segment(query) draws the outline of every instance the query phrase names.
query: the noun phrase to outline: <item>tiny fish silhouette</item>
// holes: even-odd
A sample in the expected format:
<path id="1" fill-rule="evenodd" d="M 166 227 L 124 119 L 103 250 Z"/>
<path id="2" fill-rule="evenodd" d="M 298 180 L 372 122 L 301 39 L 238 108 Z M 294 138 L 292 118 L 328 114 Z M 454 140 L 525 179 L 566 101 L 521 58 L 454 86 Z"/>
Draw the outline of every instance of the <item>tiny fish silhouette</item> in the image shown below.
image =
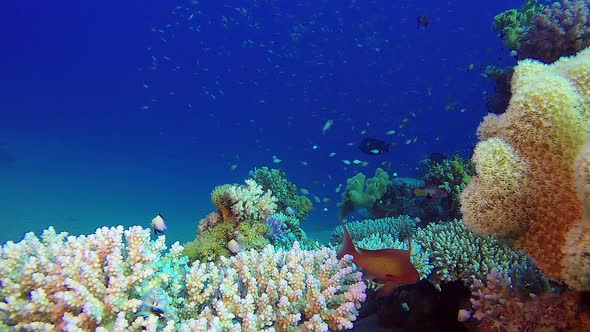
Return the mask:
<path id="1" fill-rule="evenodd" d="M 429 21 L 428 17 L 423 15 L 421 15 L 417 17 L 417 28 L 418 28 L 422 27 L 425 31 L 428 27 L 430 22 Z"/>

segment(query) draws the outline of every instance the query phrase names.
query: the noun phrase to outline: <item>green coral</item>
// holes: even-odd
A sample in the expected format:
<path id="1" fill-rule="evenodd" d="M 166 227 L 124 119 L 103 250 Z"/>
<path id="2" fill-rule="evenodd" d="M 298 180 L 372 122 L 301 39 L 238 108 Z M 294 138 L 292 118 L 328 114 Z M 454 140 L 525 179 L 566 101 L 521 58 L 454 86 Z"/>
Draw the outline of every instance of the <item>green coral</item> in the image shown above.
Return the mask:
<path id="1" fill-rule="evenodd" d="M 227 243 L 233 238 L 233 232 L 236 226 L 236 223 L 230 221 L 226 221 L 209 228 L 200 234 L 198 234 L 194 240 L 183 245 L 184 247 L 184 254 L 188 257 L 191 262 L 196 260 L 203 261 L 215 261 L 222 256 L 228 257 L 232 255 L 227 247 Z"/>
<path id="2" fill-rule="evenodd" d="M 475 174 L 475 166 L 471 160 L 462 158 L 458 154 L 452 157 L 446 158 L 441 162 L 437 162 L 429 159 L 423 160 L 426 163 L 427 171 L 423 178 L 427 182 L 434 184 L 448 193 L 449 201 L 448 209 L 452 212 L 454 217 L 459 213 L 460 199 L 460 193 L 467 185 Z"/>
<path id="3" fill-rule="evenodd" d="M 533 18 L 547 6 L 537 5 L 537 0 L 527 0 L 521 7 L 519 10 L 515 9 L 509 9 L 499 14 L 494 17 L 493 30 L 500 34 L 506 47 L 513 50 L 519 49 L 522 42 L 523 37 L 532 23 Z"/>
<path id="4" fill-rule="evenodd" d="M 296 185 L 287 180 L 285 172 L 279 169 L 270 169 L 267 167 L 262 167 L 251 171 L 250 178 L 254 180 L 265 190 L 270 190 L 278 200 L 277 203 L 278 209 L 276 211 L 285 212 L 288 207 L 296 211 L 294 215 L 298 220 L 307 220 L 309 211 L 314 207 L 312 203 L 307 197 L 297 195 L 298 191 Z"/>
<path id="5" fill-rule="evenodd" d="M 243 250 L 251 250 L 249 249 L 261 250 L 269 244 L 269 241 L 265 238 L 265 234 L 269 231 L 269 227 L 261 221 L 255 220 L 249 220 L 240 223 L 237 228 L 236 241 L 239 243 Z"/>
<path id="6" fill-rule="evenodd" d="M 387 172 L 380 168 L 377 168 L 374 177 L 365 180 L 366 176 L 362 173 L 358 173 L 351 178 L 347 179 L 347 185 L 342 195 L 342 200 L 338 205 L 340 208 L 340 215 L 344 217 L 351 214 L 356 208 L 369 208 L 384 195 L 390 182 L 390 178 Z"/>
<path id="7" fill-rule="evenodd" d="M 269 227 L 260 221 L 248 219 L 238 223 L 231 221 L 226 221 L 216 224 L 197 235 L 195 240 L 184 244 L 184 254 L 188 257 L 191 262 L 196 260 L 203 261 L 217 261 L 221 256 L 228 257 L 234 255 L 228 248 L 228 241 L 235 240 L 239 244 L 242 250 L 256 249 L 257 250 L 264 248 L 269 242 L 264 236 L 268 231 Z"/>

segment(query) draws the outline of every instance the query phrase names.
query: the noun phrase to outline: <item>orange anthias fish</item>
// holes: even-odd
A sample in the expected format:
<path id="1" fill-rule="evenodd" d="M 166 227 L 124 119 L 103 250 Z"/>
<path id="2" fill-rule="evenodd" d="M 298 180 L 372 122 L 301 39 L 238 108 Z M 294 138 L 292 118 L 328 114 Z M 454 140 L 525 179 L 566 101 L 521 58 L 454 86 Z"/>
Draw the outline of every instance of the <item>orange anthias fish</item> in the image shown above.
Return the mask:
<path id="1" fill-rule="evenodd" d="M 410 260 L 411 250 L 411 241 L 409 241 L 409 250 L 397 249 L 388 249 L 372 250 L 356 248 L 344 224 L 342 223 L 344 231 L 344 240 L 338 252 L 338 257 L 340 258 L 347 254 L 353 256 L 353 261 L 363 272 L 369 279 L 375 279 L 381 283 L 384 283 L 384 287 L 379 290 L 377 296 L 385 296 L 391 294 L 394 289 L 399 285 L 404 284 L 412 284 L 418 282 L 420 278 L 416 269 Z"/>

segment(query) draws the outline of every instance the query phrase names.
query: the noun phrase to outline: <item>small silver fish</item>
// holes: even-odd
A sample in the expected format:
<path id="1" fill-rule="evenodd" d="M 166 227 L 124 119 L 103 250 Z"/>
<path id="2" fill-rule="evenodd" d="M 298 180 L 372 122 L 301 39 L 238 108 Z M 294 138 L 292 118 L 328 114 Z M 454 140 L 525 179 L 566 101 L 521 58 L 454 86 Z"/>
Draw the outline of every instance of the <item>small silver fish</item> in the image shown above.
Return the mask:
<path id="1" fill-rule="evenodd" d="M 161 214 L 157 214 L 151 221 L 151 225 L 154 231 L 154 234 L 163 234 L 166 229 L 167 231 L 167 226 L 164 219 Z"/>

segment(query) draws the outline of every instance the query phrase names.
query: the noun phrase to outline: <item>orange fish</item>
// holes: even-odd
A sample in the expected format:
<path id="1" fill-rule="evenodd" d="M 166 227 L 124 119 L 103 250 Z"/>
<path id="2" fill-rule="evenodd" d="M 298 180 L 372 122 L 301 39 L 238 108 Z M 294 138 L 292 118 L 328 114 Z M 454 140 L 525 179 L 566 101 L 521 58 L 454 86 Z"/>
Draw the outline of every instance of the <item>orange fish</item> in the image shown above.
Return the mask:
<path id="1" fill-rule="evenodd" d="M 384 287 L 377 292 L 377 296 L 385 296 L 391 294 L 396 287 L 401 284 L 412 284 L 418 282 L 420 278 L 415 266 L 411 263 L 410 258 L 412 248 L 409 240 L 409 250 L 397 249 L 388 249 L 372 250 L 356 248 L 343 222 L 342 225 L 344 232 L 344 240 L 338 252 L 338 259 L 347 254 L 353 256 L 353 261 L 363 272 L 369 279 L 375 279 L 381 283 L 384 283 Z"/>

